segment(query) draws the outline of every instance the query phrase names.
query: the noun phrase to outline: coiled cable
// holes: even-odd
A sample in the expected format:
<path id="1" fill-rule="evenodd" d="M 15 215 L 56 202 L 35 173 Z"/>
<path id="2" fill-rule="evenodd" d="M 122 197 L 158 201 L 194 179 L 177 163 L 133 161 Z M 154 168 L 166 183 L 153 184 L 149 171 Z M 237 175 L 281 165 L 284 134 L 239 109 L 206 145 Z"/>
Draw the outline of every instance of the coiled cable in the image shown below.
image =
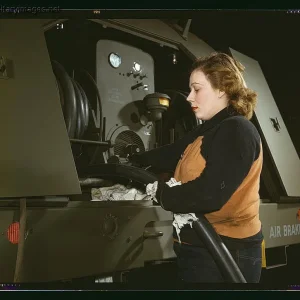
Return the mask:
<path id="1" fill-rule="evenodd" d="M 99 109 L 100 116 L 99 125 L 99 141 L 103 141 L 104 132 L 103 131 L 103 116 L 102 103 L 100 93 L 96 82 L 92 76 L 91 77 L 90 73 L 83 69 L 82 68 L 83 73 L 87 76 L 93 85 L 94 88 L 97 96 L 98 105 Z M 100 148 L 98 145 L 95 150 L 89 163 L 89 165 L 92 165 L 95 161 Z"/>
<path id="2" fill-rule="evenodd" d="M 53 71 L 58 82 L 58 86 L 61 87 L 60 91 L 62 107 L 67 130 L 68 134 L 71 139 L 75 137 L 76 126 L 77 110 L 77 103 L 76 96 L 73 84 L 69 76 L 61 64 L 56 61 L 52 61 Z M 63 98 L 63 103 L 62 101 Z"/>
<path id="3" fill-rule="evenodd" d="M 56 61 L 52 61 L 53 70 L 56 78 L 65 121 L 69 138 L 72 139 L 82 139 L 89 126 L 90 114 L 91 107 L 90 102 L 82 86 L 74 78 L 70 77 L 62 65 Z M 96 93 L 99 112 L 99 136 L 98 141 L 103 141 L 104 134 L 103 129 L 103 115 L 101 98 L 99 90 L 96 82 L 89 72 L 83 69 L 80 69 L 87 77 L 92 84 Z M 95 162 L 100 147 L 96 146 L 95 150 L 89 162 L 89 165 Z"/>
<path id="4" fill-rule="evenodd" d="M 68 134 L 70 139 L 74 138 L 81 139 L 85 133 L 87 129 L 89 124 L 90 112 L 91 107 L 90 106 L 89 100 L 83 88 L 74 78 L 70 77 L 62 65 L 56 61 L 52 61 L 53 70 L 56 78 L 59 91 L 60 99 L 62 107 Z M 101 118 L 102 116 L 102 108 L 101 110 Z"/>

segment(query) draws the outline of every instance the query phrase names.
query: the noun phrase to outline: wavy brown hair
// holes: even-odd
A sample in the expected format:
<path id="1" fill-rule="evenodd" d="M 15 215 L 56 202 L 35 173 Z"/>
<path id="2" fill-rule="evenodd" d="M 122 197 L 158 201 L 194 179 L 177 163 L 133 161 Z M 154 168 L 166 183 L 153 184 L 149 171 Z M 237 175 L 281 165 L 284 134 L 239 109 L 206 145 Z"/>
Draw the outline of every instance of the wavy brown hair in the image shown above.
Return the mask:
<path id="1" fill-rule="evenodd" d="M 241 63 L 224 53 L 215 52 L 206 57 L 202 57 L 196 60 L 192 66 L 191 74 L 194 71 L 200 70 L 204 73 L 214 89 L 218 89 L 225 92 L 228 98 L 230 107 L 232 107 L 237 114 L 245 116 L 249 121 L 252 117 L 257 101 L 257 96 L 256 92 L 246 87 L 246 85 L 242 74 L 245 68 Z"/>

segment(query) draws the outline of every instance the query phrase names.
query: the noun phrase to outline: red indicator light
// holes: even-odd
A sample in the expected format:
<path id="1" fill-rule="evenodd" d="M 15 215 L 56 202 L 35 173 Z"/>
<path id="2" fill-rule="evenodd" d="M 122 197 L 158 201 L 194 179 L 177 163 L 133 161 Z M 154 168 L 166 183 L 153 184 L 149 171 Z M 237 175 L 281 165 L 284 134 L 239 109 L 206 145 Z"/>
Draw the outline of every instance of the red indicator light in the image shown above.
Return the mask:
<path id="1" fill-rule="evenodd" d="M 19 240 L 19 236 L 20 226 L 19 222 L 13 222 L 9 227 L 7 231 L 7 237 L 10 243 L 11 242 L 13 244 L 18 244 Z"/>

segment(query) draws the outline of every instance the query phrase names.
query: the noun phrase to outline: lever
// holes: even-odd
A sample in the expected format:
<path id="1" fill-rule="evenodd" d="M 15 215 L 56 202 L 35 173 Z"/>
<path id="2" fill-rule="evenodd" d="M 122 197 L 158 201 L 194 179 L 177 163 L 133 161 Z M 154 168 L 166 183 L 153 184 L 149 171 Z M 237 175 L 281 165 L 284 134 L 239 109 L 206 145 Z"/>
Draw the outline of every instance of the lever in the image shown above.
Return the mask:
<path id="1" fill-rule="evenodd" d="M 144 231 L 143 235 L 144 239 L 153 238 L 157 238 L 163 236 L 163 232 L 159 231 L 158 232 L 154 232 Z"/>
<path id="2" fill-rule="evenodd" d="M 132 90 L 140 88 L 138 87 L 144 87 L 142 88 L 146 91 L 148 91 L 149 87 L 148 84 L 143 84 L 143 82 L 139 82 L 141 83 L 138 83 L 132 86 L 131 89 Z"/>

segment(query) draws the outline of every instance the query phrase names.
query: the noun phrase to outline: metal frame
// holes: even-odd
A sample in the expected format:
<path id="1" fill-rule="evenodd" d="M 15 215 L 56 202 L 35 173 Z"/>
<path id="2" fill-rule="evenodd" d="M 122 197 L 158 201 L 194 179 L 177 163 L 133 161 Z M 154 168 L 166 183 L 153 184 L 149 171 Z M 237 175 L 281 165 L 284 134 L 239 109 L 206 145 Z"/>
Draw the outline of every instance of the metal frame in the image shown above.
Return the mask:
<path id="1" fill-rule="evenodd" d="M 182 37 L 186 40 L 188 39 L 188 35 L 192 19 L 188 19 L 185 26 L 184 31 L 183 29 Z"/>
<path id="2" fill-rule="evenodd" d="M 285 263 L 272 265 L 268 266 L 267 264 L 266 269 L 272 269 L 284 266 L 287 266 L 288 264 L 287 248 L 288 246 L 289 248 L 289 245 L 285 245 L 284 248 L 285 259 Z"/>
<path id="3" fill-rule="evenodd" d="M 150 40 L 163 46 L 166 46 L 178 50 L 182 50 L 187 56 L 193 60 L 200 56 L 208 55 L 215 50 L 195 35 L 189 32 L 189 28 L 191 23 L 191 19 L 188 20 L 184 29 L 177 25 L 171 25 L 157 19 L 109 19 L 105 20 L 99 19 L 90 19 L 90 21 L 100 24 L 105 28 L 108 27 L 120 30 L 142 38 Z M 67 19 L 56 19 L 58 20 L 48 21 L 43 25 L 45 32 L 59 23 L 67 21 Z"/>

